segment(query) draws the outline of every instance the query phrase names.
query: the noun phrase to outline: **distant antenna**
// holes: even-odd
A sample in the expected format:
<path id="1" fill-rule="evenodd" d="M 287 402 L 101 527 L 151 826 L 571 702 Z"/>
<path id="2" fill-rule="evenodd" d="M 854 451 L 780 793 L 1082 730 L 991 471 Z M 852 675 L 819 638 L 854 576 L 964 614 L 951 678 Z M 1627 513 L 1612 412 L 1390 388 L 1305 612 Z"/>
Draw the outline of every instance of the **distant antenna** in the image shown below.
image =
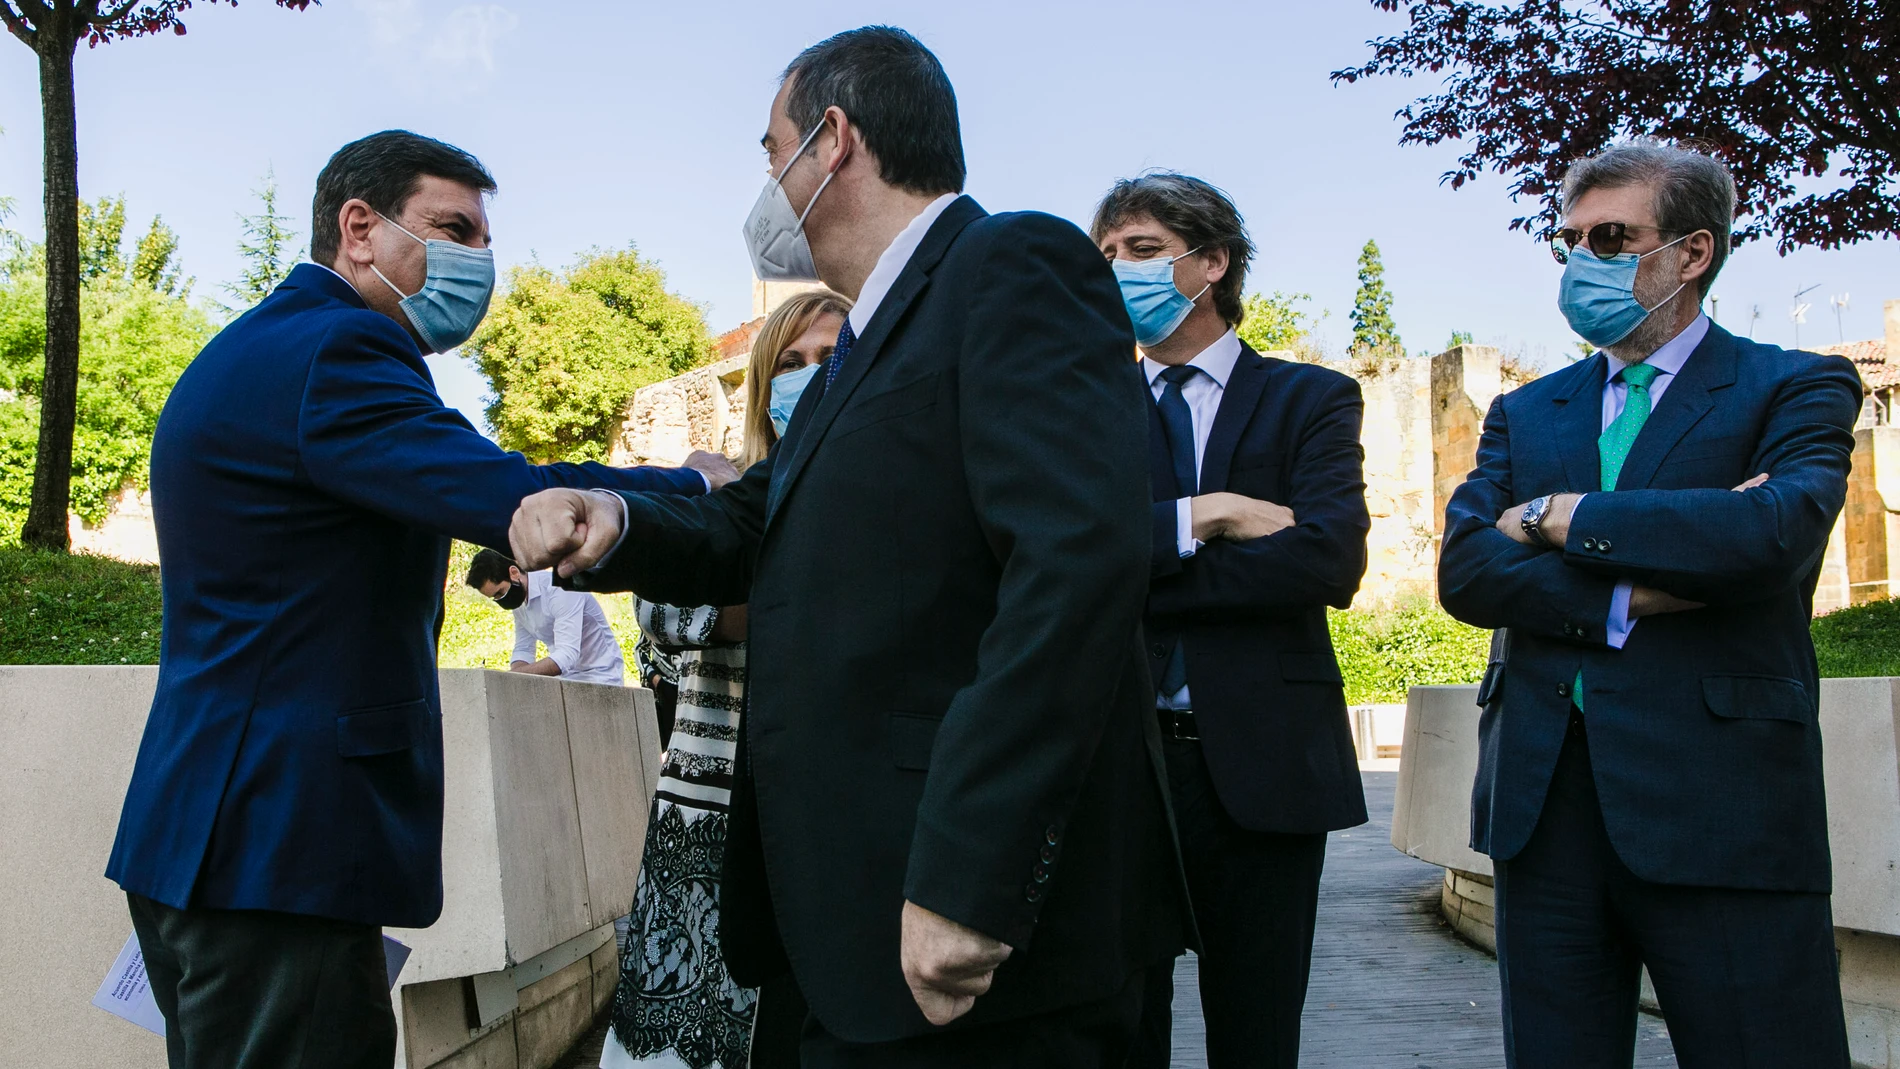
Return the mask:
<path id="1" fill-rule="evenodd" d="M 1822 285 L 1818 283 L 1796 291 L 1793 296 L 1793 303 L 1790 309 L 1790 318 L 1794 325 L 1794 334 L 1795 346 L 1798 350 L 1800 344 L 1799 327 L 1806 322 L 1807 312 L 1812 308 L 1812 304 L 1800 301 L 1802 297 L 1816 289 Z"/>
<path id="2" fill-rule="evenodd" d="M 1844 343 L 1844 331 L 1842 325 L 1842 315 L 1849 306 L 1850 294 L 1845 292 L 1839 295 L 1830 297 L 1829 302 L 1834 309 L 1837 322 L 1837 341 Z"/>
<path id="3" fill-rule="evenodd" d="M 1711 308 L 1711 317 L 1718 326 L 1720 324 L 1719 313 L 1719 295 L 1710 294 L 1709 301 Z"/>
<path id="4" fill-rule="evenodd" d="M 1750 304 L 1750 320 L 1748 330 L 1748 335 L 1752 341 L 1755 322 L 1762 318 L 1761 308 L 1759 304 Z"/>

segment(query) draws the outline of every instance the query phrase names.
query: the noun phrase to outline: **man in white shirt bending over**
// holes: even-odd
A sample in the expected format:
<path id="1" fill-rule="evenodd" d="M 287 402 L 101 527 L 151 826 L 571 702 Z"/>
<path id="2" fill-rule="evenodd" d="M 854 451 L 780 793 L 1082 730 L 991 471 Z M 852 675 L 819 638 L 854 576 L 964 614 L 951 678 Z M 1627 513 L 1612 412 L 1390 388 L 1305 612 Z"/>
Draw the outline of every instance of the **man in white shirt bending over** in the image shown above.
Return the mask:
<path id="1" fill-rule="evenodd" d="M 513 614 L 516 638 L 510 671 L 558 677 L 573 681 L 624 686 L 624 663 L 618 640 L 594 595 L 554 587 L 550 570 L 523 573 L 512 561 L 494 550 L 481 549 L 473 559 L 465 583 Z M 537 642 L 547 647 L 547 656 L 535 658 Z"/>

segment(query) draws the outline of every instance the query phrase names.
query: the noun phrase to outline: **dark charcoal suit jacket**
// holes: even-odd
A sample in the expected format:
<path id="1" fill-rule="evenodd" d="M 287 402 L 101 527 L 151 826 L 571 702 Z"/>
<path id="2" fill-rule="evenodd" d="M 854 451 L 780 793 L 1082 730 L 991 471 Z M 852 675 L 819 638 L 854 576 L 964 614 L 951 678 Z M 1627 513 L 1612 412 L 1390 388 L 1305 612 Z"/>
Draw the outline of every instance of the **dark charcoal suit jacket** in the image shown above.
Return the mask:
<path id="1" fill-rule="evenodd" d="M 1008 1019 L 1115 994 L 1137 970 L 1178 953 L 1190 924 L 1164 797 L 1152 692 L 1138 633 L 1149 551 L 1145 405 L 1128 318 L 1100 253 L 1072 224 L 1034 213 L 989 216 L 966 196 L 940 215 L 879 307 L 829 390 L 808 389 L 775 452 L 733 484 L 695 503 L 632 493 L 623 545 L 586 584 L 677 604 L 750 604 L 749 688 L 722 898 L 723 942 L 735 977 L 757 984 L 786 959 L 824 1027 L 848 1041 L 877 1042 L 930 1031 L 900 975 L 900 909 L 906 899 L 1017 948 L 962 1025 Z"/>
<path id="2" fill-rule="evenodd" d="M 1153 550 L 1146 626 L 1152 672 L 1158 679 L 1175 638 L 1184 644 L 1190 694 L 1211 778 L 1223 806 L 1240 825 L 1258 832 L 1313 833 L 1355 826 L 1368 819 L 1344 701 L 1342 681 L 1326 622 L 1326 606 L 1349 607 L 1365 570 L 1368 521 L 1360 439 L 1363 405 L 1356 381 L 1320 366 L 1263 358 L 1244 344 L 1209 432 L 1199 479 L 1200 494 L 1227 491 L 1288 506 L 1297 525 L 1267 537 L 1240 542 L 1212 541 L 1184 560 L 1178 555 L 1175 481 L 1157 407 L 1150 403 Z"/>
<path id="3" fill-rule="evenodd" d="M 1510 654 L 1481 687 L 1480 764 L 1473 793 L 1472 846 L 1502 861 L 1522 851 L 1536 825 L 1561 745 L 1579 668 L 1586 688 L 1584 715 L 1603 819 L 1619 857 L 1638 877 L 1658 883 L 1827 893 L 1831 880 L 1818 724 L 1818 674 L 1809 629 L 1813 595 L 1831 528 L 1842 507 L 1862 386 L 1848 360 L 1753 343 L 1712 326 L 1644 425 L 1611 492 L 1588 493 L 1576 510 L 1565 546 L 1549 551 L 1519 545 L 1493 527 L 1503 510 L 1543 494 L 1595 490 L 1600 484 L 1601 393 L 1608 363 L 1600 353 L 1494 401 L 1485 423 L 1476 468 L 1449 503 L 1439 580 L 1445 608 L 1468 624 L 1511 630 Z M 1605 623 L 1614 585 L 1624 577 L 1709 607 L 1641 619 L 1620 652 L 1605 645 Z M 1729 489 L 1764 471 L 1767 484 L 1739 494 Z"/>
<path id="4" fill-rule="evenodd" d="M 522 497 L 556 485 L 704 493 L 705 481 L 694 471 L 560 464 L 537 466 L 494 445 L 439 399 L 422 354 L 398 323 L 368 308 L 347 280 L 307 263 L 205 346 L 172 389 L 156 429 L 150 468 L 165 606 L 158 681 L 106 875 L 128 890 L 175 907 L 276 910 L 392 926 L 427 927 L 440 913 L 443 774 L 436 650 L 450 535 L 506 550 L 509 520 Z"/>

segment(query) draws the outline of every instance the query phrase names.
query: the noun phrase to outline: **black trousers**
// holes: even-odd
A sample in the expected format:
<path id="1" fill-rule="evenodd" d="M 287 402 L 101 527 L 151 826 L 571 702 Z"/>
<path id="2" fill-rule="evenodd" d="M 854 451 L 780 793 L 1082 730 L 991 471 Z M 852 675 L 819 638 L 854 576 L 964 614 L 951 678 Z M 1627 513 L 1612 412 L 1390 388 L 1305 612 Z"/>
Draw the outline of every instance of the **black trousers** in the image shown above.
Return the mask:
<path id="1" fill-rule="evenodd" d="M 1119 993 L 1109 998 L 1032 1017 L 967 1028 L 955 1028 L 890 1043 L 857 1044 L 830 1035 L 815 1016 L 807 1019 L 801 1051 L 802 1069 L 1071 1069 L 1121 1069 L 1128 1058 L 1141 1014 L 1145 977 L 1137 971 Z"/>
<path id="2" fill-rule="evenodd" d="M 390 1069 L 394 1061 L 396 1034 L 380 928 L 371 925 L 276 912 L 174 908 L 128 893 L 129 906 L 154 998 L 166 1021 L 168 1062 L 171 1069 Z"/>
<path id="3" fill-rule="evenodd" d="M 1582 721 L 1574 714 L 1537 827 L 1521 854 L 1495 865 L 1496 921 L 1507 1064 L 1515 1069 L 1609 1069 L 1633 1064 L 1640 968 L 1647 965 L 1681 1069 L 1824 1069 L 1850 1066 L 1828 895 L 1663 885 L 1640 880 L 1617 856 L 1604 828 Z"/>
<path id="4" fill-rule="evenodd" d="M 1234 822 L 1217 798 L 1199 742 L 1169 739 L 1163 745 L 1190 896 L 1204 946 L 1197 962 L 1209 1069 L 1294 1067 L 1298 1064 L 1301 1018 L 1306 994 L 1327 835 L 1251 832 Z M 1140 1037 L 1129 1069 L 1166 1069 L 1170 1062 L 1173 983 L 1172 962 L 1151 968 Z"/>

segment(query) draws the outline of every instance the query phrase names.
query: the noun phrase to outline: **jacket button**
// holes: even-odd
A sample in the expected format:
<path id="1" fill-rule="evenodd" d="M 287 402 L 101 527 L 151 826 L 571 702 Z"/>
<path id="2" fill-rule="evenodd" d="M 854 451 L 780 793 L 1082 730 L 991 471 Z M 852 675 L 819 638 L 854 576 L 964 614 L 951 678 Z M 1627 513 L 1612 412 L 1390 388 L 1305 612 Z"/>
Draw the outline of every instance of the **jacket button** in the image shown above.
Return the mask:
<path id="1" fill-rule="evenodd" d="M 1025 893 L 1025 897 L 1027 901 L 1033 904 L 1039 902 L 1043 895 L 1043 890 L 1041 886 L 1034 884 L 1026 886 Z"/>
<path id="2" fill-rule="evenodd" d="M 1167 647 L 1159 643 L 1152 644 L 1150 650 L 1152 656 L 1159 658 L 1167 656 L 1168 651 Z"/>
<path id="3" fill-rule="evenodd" d="M 1570 684 L 1561 682 L 1556 685 L 1556 691 L 1559 697 L 1568 697 L 1570 693 Z"/>
<path id="4" fill-rule="evenodd" d="M 1612 548 L 1612 544 L 1608 539 L 1598 541 L 1597 549 L 1602 552 L 1609 553 Z"/>
<path id="5" fill-rule="evenodd" d="M 1595 550 L 1597 547 L 1597 543 L 1595 539 L 1588 539 L 1588 538 L 1583 541 L 1583 547 L 1587 550 Z"/>
<path id="6" fill-rule="evenodd" d="M 1566 637 L 1571 637 L 1575 635 L 1576 630 L 1573 624 L 1566 623 L 1563 628 L 1563 632 Z"/>
<path id="7" fill-rule="evenodd" d="M 1047 844 L 1052 846 L 1058 843 L 1060 836 L 1058 828 L 1054 825 L 1050 825 L 1046 830 L 1045 835 L 1045 840 Z"/>
<path id="8" fill-rule="evenodd" d="M 1056 852 L 1053 847 L 1049 845 L 1045 845 L 1041 850 L 1039 855 L 1042 862 L 1046 864 L 1053 864 L 1056 859 Z"/>
<path id="9" fill-rule="evenodd" d="M 1041 864 L 1036 864 L 1032 871 L 1032 876 L 1035 883 L 1039 884 L 1046 883 L 1048 879 L 1048 872 L 1046 867 Z"/>

